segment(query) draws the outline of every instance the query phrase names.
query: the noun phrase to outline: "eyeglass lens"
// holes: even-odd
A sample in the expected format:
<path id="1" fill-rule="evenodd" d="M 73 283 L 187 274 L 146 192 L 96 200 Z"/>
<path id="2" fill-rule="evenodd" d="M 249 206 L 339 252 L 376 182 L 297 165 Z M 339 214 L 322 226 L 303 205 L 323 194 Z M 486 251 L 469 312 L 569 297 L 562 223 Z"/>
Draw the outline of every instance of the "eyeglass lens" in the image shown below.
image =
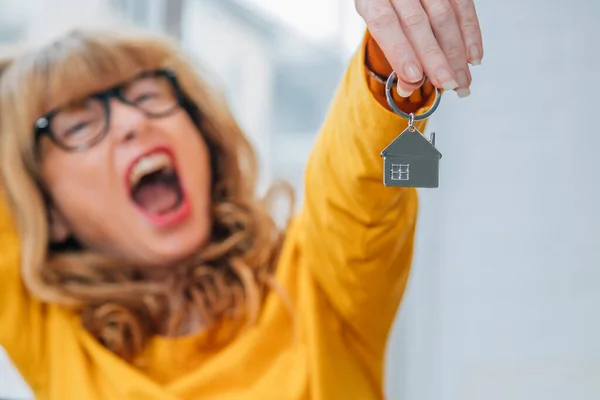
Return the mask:
<path id="1" fill-rule="evenodd" d="M 55 139 L 68 147 L 77 147 L 92 141 L 106 130 L 109 122 L 107 106 L 99 96 L 86 98 L 81 101 L 74 102 L 60 110 L 52 120 L 50 129 Z M 127 104 L 134 106 L 142 111 L 149 117 L 160 117 L 172 111 L 178 104 L 177 96 L 169 79 L 163 75 L 150 75 L 139 77 L 119 88 L 120 97 Z"/>

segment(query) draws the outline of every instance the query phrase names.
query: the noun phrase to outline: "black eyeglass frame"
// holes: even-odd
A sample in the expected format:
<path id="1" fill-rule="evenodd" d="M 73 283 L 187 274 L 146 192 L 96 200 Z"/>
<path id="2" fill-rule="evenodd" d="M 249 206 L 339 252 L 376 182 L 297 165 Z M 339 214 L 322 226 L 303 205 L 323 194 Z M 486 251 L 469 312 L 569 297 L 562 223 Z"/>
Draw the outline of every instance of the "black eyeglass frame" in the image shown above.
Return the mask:
<path id="1" fill-rule="evenodd" d="M 179 83 L 176 73 L 170 69 L 164 68 L 159 69 L 147 70 L 140 73 L 131 79 L 116 85 L 106 90 L 91 94 L 88 98 L 99 99 L 105 111 L 104 127 L 92 140 L 83 143 L 77 146 L 67 146 L 55 137 L 50 127 L 52 120 L 64 107 L 59 107 L 50 111 L 36 119 L 34 126 L 34 137 L 36 150 L 38 148 L 39 142 L 44 135 L 48 135 L 51 140 L 59 147 L 64 150 L 69 152 L 80 151 L 90 148 L 105 138 L 108 133 L 109 129 L 111 115 L 110 102 L 111 98 L 116 98 L 126 104 L 134 107 L 140 110 L 149 118 L 159 118 L 166 117 L 184 106 L 185 100 L 184 94 Z M 172 87 L 176 100 L 176 104 L 170 109 L 164 112 L 158 113 L 150 113 L 127 99 L 123 95 L 122 90 L 127 84 L 138 79 L 153 76 L 163 76 L 168 80 Z"/>

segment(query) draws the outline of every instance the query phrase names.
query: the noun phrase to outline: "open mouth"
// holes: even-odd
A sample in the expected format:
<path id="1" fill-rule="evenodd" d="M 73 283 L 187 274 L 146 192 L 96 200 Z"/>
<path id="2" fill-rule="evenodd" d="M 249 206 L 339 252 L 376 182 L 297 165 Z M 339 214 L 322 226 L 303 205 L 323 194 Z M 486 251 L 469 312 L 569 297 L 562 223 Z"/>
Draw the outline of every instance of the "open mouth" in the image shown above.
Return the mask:
<path id="1" fill-rule="evenodd" d="M 184 194 L 182 189 L 177 171 L 174 165 L 172 157 L 167 152 L 161 151 L 144 156 L 137 160 L 130 170 L 129 177 L 129 185 L 131 197 L 136 205 L 147 214 L 155 216 L 164 216 L 178 210 L 184 204 Z"/>

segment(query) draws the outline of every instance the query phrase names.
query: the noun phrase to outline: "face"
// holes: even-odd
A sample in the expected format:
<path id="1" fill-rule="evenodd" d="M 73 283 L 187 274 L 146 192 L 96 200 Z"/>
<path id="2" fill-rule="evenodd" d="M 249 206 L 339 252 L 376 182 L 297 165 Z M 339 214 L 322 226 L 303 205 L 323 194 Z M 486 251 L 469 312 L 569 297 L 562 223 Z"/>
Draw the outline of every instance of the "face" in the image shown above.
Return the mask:
<path id="1" fill-rule="evenodd" d="M 51 198 L 50 215 L 52 240 L 58 242 L 72 236 L 88 248 L 122 258 L 141 266 L 166 266 L 183 260 L 197 251 L 206 241 L 210 232 L 210 199 L 211 177 L 209 153 L 205 141 L 186 111 L 177 105 L 165 108 L 165 96 L 172 96 L 175 90 L 167 81 L 143 77 L 131 81 L 109 96 L 91 97 L 62 108 L 60 112 L 48 119 L 51 133 L 40 136 L 41 174 Z M 92 137 L 97 138 L 91 146 L 89 142 Z"/>

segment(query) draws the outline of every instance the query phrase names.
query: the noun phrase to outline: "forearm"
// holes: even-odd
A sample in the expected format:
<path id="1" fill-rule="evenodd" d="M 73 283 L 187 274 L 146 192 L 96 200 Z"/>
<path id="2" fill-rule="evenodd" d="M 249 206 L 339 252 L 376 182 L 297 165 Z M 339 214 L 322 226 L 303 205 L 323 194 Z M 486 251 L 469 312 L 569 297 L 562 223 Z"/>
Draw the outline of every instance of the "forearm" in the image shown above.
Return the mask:
<path id="1" fill-rule="evenodd" d="M 385 99 L 384 84 L 370 80 L 366 64 L 381 60 L 368 45 L 368 35 L 359 51 L 352 60 L 332 103 L 327 119 L 317 140 L 307 166 L 305 185 L 305 203 L 299 220 L 305 232 L 304 252 L 317 282 L 339 313 L 376 347 L 386 335 L 402 296 L 410 267 L 418 204 L 416 189 L 386 187 L 383 183 L 383 162 L 380 152 L 408 126 L 407 120 L 389 110 Z M 407 104 L 419 114 L 430 105 L 433 95 L 415 102 L 412 97 L 398 102 L 408 112 Z M 426 121 L 417 121 L 416 125 L 423 133 Z M 388 72 L 373 66 L 379 74 Z"/>

